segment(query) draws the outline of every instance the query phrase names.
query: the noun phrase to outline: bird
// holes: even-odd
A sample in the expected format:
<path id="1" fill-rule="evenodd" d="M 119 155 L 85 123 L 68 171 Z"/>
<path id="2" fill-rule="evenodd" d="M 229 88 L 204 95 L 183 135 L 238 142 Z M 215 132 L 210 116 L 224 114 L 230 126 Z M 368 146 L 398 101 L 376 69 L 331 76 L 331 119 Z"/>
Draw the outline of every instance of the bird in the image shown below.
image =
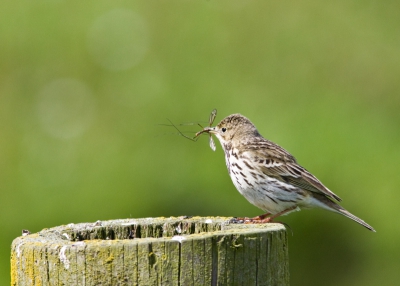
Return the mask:
<path id="1" fill-rule="evenodd" d="M 253 218 L 240 218 L 241 222 L 248 223 L 269 223 L 278 217 L 298 210 L 317 207 L 340 214 L 358 223 L 371 231 L 375 232 L 374 228 L 358 217 L 354 215 L 338 204 L 342 200 L 318 180 L 314 175 L 298 164 L 296 159 L 288 151 L 271 141 L 264 138 L 250 120 L 241 114 L 232 114 L 223 119 L 214 127 L 209 126 L 196 133 L 195 138 L 204 133 L 213 134 L 219 141 L 225 154 L 226 167 L 236 189 L 252 204 L 266 213 Z"/>

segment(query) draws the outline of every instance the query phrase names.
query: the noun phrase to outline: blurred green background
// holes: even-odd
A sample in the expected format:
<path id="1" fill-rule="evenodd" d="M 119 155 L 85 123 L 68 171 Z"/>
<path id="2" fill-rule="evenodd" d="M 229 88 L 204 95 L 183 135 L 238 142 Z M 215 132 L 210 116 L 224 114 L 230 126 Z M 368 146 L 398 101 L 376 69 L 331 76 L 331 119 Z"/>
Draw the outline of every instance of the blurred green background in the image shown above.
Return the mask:
<path id="1" fill-rule="evenodd" d="M 213 107 L 218 109 L 217 122 L 230 114 L 239 112 L 251 119 L 264 136 L 289 150 L 302 164 L 343 199 L 343 206 L 373 226 L 378 233 L 372 233 L 346 218 L 321 210 L 302 211 L 282 218 L 293 230 L 294 235 L 289 237 L 291 285 L 394 285 L 400 280 L 400 228 L 398 223 L 400 139 L 400 32 L 399 1 L 243 1 L 223 0 L 161 1 L 7 1 L 0 10 L 0 215 L 2 231 L 0 238 L 0 285 L 9 285 L 9 258 L 11 241 L 25 229 L 36 232 L 42 229 L 64 224 L 123 218 L 189 215 L 250 216 L 261 214 L 260 210 L 250 204 L 236 191 L 227 173 L 220 143 L 215 153 L 209 148 L 206 135 L 195 143 L 178 136 L 173 128 L 157 124 L 168 124 L 167 117 L 176 123 L 206 121 Z M 194 126 L 183 126 L 184 131 L 200 131 Z"/>

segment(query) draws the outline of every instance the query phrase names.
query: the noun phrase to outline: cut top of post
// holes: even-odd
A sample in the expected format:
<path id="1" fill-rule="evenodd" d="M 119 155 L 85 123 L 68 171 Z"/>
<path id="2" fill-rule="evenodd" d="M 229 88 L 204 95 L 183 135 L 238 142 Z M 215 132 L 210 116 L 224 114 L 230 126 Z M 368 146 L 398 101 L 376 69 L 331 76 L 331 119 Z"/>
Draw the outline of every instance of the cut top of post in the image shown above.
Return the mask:
<path id="1" fill-rule="evenodd" d="M 91 223 L 70 224 L 42 230 L 38 233 L 19 237 L 13 240 L 11 258 L 12 285 L 51 285 L 62 284 L 93 285 L 97 284 L 114 285 L 124 284 L 155 285 L 167 284 L 176 285 L 215 285 L 225 284 L 260 285 L 289 285 L 287 236 L 285 228 L 280 224 L 232 224 L 229 217 L 170 217 L 114 220 Z"/>

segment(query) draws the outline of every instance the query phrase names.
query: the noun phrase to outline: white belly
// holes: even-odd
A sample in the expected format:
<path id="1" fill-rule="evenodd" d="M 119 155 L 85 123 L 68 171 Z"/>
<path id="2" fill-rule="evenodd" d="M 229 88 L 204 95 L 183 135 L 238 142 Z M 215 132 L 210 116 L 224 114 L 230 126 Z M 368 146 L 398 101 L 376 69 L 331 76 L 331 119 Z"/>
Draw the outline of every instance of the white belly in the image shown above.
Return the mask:
<path id="1" fill-rule="evenodd" d="M 298 188 L 275 179 L 257 171 L 257 163 L 253 162 L 245 158 L 237 158 L 233 156 L 229 156 L 230 162 L 227 161 L 228 170 L 233 183 L 239 192 L 251 203 L 264 211 L 272 214 L 276 214 L 295 206 L 302 205 L 308 198 L 305 192 Z M 244 164 L 243 160 L 245 160 L 250 167 Z"/>

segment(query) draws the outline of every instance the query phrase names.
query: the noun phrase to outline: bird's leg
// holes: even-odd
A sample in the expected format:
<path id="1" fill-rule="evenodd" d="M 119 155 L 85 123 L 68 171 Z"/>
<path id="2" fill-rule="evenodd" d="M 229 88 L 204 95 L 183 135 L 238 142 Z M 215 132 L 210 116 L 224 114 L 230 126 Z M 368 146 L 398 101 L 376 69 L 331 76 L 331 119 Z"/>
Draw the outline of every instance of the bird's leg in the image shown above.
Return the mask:
<path id="1" fill-rule="evenodd" d="M 250 219 L 252 220 L 263 220 L 269 216 L 270 215 L 272 214 L 270 213 L 266 213 L 252 218 Z"/>
<path id="2" fill-rule="evenodd" d="M 248 224 L 257 223 L 273 223 L 273 221 L 273 219 L 293 210 L 297 208 L 297 206 L 293 206 L 293 207 L 287 209 L 276 214 L 272 215 L 270 213 L 266 213 L 252 218 L 245 217 L 241 218 L 235 218 L 231 219 L 230 223 L 243 223 Z M 284 224 L 285 223 L 279 222 L 274 222 L 275 223 L 280 223 Z"/>
<path id="3" fill-rule="evenodd" d="M 273 222 L 272 220 L 276 218 L 297 208 L 297 206 L 292 206 L 294 207 L 289 208 L 274 215 L 267 217 L 263 219 L 254 221 L 253 223 L 269 223 Z M 262 215 L 258 217 L 261 217 L 265 215 Z M 280 223 L 282 222 L 277 222 Z M 252 223 L 251 221 L 250 223 Z"/>
<path id="4" fill-rule="evenodd" d="M 257 223 L 262 220 L 263 220 L 270 215 L 271 215 L 270 213 L 266 213 L 252 218 L 246 217 L 236 217 L 230 220 L 232 221 L 229 222 L 234 223 Z"/>

